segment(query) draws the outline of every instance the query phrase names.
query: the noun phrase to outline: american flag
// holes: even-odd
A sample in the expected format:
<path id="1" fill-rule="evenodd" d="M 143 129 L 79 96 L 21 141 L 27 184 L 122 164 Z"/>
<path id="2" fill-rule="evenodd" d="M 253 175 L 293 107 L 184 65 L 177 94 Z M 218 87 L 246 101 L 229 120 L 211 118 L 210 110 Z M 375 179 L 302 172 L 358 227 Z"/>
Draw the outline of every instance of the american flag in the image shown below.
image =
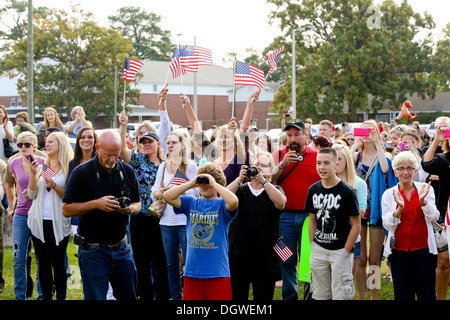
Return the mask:
<path id="1" fill-rule="evenodd" d="M 187 45 L 182 45 L 174 50 L 179 50 L 180 62 L 181 67 L 186 71 L 193 72 L 197 72 L 199 65 L 212 65 L 212 51 L 203 47 Z"/>
<path id="2" fill-rule="evenodd" d="M 284 263 L 291 255 L 292 257 L 293 253 L 289 248 L 288 246 L 284 244 L 284 243 L 280 238 L 276 243 L 274 247 L 274 249 L 277 254 L 282 260 Z"/>
<path id="3" fill-rule="evenodd" d="M 267 74 L 269 74 L 273 73 L 275 70 L 280 57 L 280 54 L 285 48 L 284 44 L 280 49 L 277 50 L 272 53 L 267 55 L 267 59 L 269 64 L 271 67 Z"/>
<path id="4" fill-rule="evenodd" d="M 48 165 L 43 164 L 42 169 L 42 177 L 44 177 L 44 179 L 48 181 L 52 179 L 52 177 L 55 172 L 54 170 L 47 166 Z"/>
<path id="5" fill-rule="evenodd" d="M 174 79 L 182 75 L 186 74 L 186 70 L 185 69 L 181 67 L 180 58 L 180 51 L 177 47 L 174 51 L 172 60 L 169 65 L 169 69 L 171 70 L 172 76 Z"/>
<path id="6" fill-rule="evenodd" d="M 190 180 L 182 173 L 182 172 L 178 170 L 173 177 L 171 183 L 173 185 L 181 185 L 185 183 Z"/>
<path id="7" fill-rule="evenodd" d="M 134 81 L 136 73 L 137 73 L 144 64 L 141 62 L 137 60 L 129 58 L 125 58 L 124 62 L 123 79 L 123 80 L 130 81 Z"/>
<path id="8" fill-rule="evenodd" d="M 291 112 L 295 111 L 294 110 L 293 106 L 290 106 L 287 110 L 287 112 L 291 113 Z"/>
<path id="9" fill-rule="evenodd" d="M 263 70 L 246 63 L 238 61 L 236 61 L 235 72 L 235 85 L 252 85 L 257 86 L 260 91 L 263 89 L 265 80 L 264 74 Z"/>

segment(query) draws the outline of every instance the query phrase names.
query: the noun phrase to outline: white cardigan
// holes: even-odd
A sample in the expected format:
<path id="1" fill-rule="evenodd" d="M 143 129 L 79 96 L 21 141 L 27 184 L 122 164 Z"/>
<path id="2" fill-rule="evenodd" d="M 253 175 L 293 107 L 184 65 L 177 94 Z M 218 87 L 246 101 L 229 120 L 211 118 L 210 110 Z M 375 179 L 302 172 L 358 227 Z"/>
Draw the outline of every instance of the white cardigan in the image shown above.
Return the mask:
<path id="1" fill-rule="evenodd" d="M 391 254 L 390 241 L 394 236 L 396 229 L 401 222 L 401 218 L 394 218 L 393 214 L 396 210 L 397 204 L 393 195 L 393 191 L 398 192 L 398 185 L 384 191 L 381 201 L 382 203 L 382 219 L 384 228 L 389 231 L 386 243 L 384 249 L 384 254 L 387 258 Z M 435 205 L 435 195 L 433 187 L 430 187 L 429 191 L 426 197 L 427 205 L 423 206 L 422 208 L 428 231 L 428 244 L 429 252 L 433 254 L 438 254 L 433 228 L 431 222 L 438 220 L 440 214 Z M 414 185 L 419 193 L 425 183 L 413 181 Z"/>
<path id="2" fill-rule="evenodd" d="M 186 221 L 187 217 L 183 214 L 175 214 L 173 208 L 170 204 L 166 204 L 163 214 L 160 220 L 160 225 L 175 226 L 186 225 Z M 162 162 L 159 166 L 155 182 L 151 189 L 151 199 L 155 202 L 154 192 L 161 190 L 161 181 L 164 175 L 163 185 L 168 186 L 173 176 L 172 174 L 169 174 L 165 168 L 165 163 L 167 162 Z M 186 172 L 186 176 L 190 181 L 196 177 L 197 170 L 197 166 L 194 162 L 190 161 L 187 166 Z M 186 191 L 185 195 L 199 196 L 195 187 Z"/>
<path id="3" fill-rule="evenodd" d="M 28 189 L 28 195 L 33 201 L 32 205 L 28 213 L 28 218 L 27 222 L 32 234 L 44 243 L 43 218 L 43 212 L 45 193 L 47 192 L 51 192 L 51 206 L 53 227 L 56 243 L 57 245 L 66 237 L 71 233 L 71 229 L 70 218 L 63 217 L 62 210 L 62 200 L 56 192 L 55 190 L 51 189 L 48 191 L 43 177 L 41 176 L 38 181 L 37 186 L 38 187 L 35 191 Z M 64 188 L 65 187 L 66 179 L 61 169 L 53 178 L 53 181 L 60 186 Z"/>

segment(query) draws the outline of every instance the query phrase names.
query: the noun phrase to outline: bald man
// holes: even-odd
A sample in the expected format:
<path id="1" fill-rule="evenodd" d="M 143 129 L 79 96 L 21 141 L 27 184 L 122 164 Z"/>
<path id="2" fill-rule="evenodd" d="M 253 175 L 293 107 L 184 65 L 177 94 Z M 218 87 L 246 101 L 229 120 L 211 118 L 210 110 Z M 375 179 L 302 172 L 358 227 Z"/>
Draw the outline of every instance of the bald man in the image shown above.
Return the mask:
<path id="1" fill-rule="evenodd" d="M 135 286 L 136 282 L 136 271 L 129 245 L 125 238 L 129 216 L 140 212 L 140 201 L 136 176 L 131 166 L 119 160 L 121 148 L 121 139 L 119 133 L 113 130 L 105 130 L 99 137 L 96 145 L 97 155 L 91 160 L 76 167 L 72 173 L 66 185 L 62 210 L 65 217 L 80 216 L 78 233 L 74 237 L 74 243 L 79 246 L 78 256 L 83 286 L 84 295 L 86 300 L 106 300 L 109 282 L 113 288 L 114 296 L 117 300 L 136 300 Z"/>

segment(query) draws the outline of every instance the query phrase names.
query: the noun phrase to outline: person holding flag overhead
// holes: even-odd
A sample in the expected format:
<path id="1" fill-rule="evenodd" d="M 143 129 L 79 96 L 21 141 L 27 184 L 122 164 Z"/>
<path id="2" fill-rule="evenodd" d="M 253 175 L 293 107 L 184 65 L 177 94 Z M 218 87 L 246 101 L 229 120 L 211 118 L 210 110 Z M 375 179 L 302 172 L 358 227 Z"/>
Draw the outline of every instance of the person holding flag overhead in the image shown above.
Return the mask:
<path id="1" fill-rule="evenodd" d="M 250 167 L 242 165 L 239 177 L 226 187 L 235 193 L 239 201 L 238 211 L 239 215 L 230 223 L 228 235 L 229 241 L 229 259 L 233 300 L 248 300 L 250 283 L 252 284 L 254 300 L 269 300 L 273 299 L 278 263 L 278 257 L 274 247 L 279 237 L 280 221 L 280 216 L 285 207 L 287 200 L 281 187 L 270 184 L 270 176 L 274 167 L 274 160 L 271 154 L 266 152 L 259 152 Z M 249 175 L 249 168 L 257 169 L 257 175 Z"/>
<path id="2" fill-rule="evenodd" d="M 163 197 L 165 191 L 174 186 L 183 184 L 195 177 L 197 170 L 197 166 L 194 161 L 189 160 L 189 154 L 186 141 L 184 136 L 178 132 L 172 130 L 167 137 L 167 159 L 158 168 L 155 182 L 151 190 L 151 195 L 152 201 Z M 166 255 L 170 295 L 173 300 L 182 300 L 182 290 L 180 274 L 180 265 L 179 252 L 180 246 L 184 262 L 186 259 L 186 215 L 175 215 L 173 208 L 170 204 L 166 204 L 163 214 L 160 221 L 160 226 L 164 249 Z M 185 194 L 198 196 L 195 189 L 191 189 Z"/>

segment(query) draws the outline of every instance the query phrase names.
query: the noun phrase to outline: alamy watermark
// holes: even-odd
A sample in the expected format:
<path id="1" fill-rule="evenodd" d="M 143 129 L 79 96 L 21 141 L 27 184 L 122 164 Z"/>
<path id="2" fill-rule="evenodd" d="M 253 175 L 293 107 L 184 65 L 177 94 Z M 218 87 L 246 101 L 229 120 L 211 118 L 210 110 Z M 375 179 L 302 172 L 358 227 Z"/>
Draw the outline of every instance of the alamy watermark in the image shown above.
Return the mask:
<path id="1" fill-rule="evenodd" d="M 370 15 L 367 20 L 366 24 L 369 30 L 377 29 L 381 29 L 381 11 L 379 7 L 379 6 L 374 5 L 370 5 L 367 10 L 367 14 Z"/>

